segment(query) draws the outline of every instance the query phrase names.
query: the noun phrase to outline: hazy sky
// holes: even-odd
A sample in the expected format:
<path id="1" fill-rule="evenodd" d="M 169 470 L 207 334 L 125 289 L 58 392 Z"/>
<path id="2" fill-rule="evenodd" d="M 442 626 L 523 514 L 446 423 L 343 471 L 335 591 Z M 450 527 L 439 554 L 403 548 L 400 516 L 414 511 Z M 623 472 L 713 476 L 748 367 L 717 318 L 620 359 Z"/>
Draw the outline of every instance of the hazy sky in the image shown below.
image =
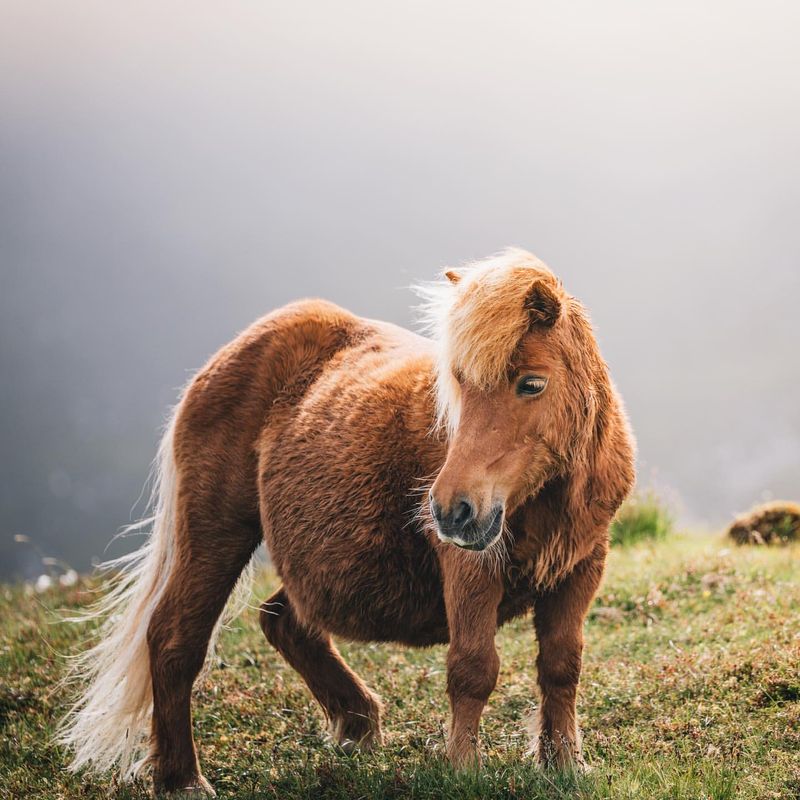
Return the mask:
<path id="1" fill-rule="evenodd" d="M 409 283 L 513 243 L 537 252 L 590 308 L 606 358 L 628 405 L 640 449 L 640 481 L 674 490 L 684 521 L 718 525 L 763 496 L 800 496 L 800 368 L 798 318 L 800 281 L 800 5 L 792 2 L 360 3 L 62 2 L 0 1 L 0 573 L 42 571 L 34 548 L 12 542 L 15 534 L 27 534 L 42 551 L 84 568 L 130 515 L 155 448 L 159 423 L 193 369 L 258 315 L 301 295 L 326 296 L 364 315 L 411 323 Z"/>

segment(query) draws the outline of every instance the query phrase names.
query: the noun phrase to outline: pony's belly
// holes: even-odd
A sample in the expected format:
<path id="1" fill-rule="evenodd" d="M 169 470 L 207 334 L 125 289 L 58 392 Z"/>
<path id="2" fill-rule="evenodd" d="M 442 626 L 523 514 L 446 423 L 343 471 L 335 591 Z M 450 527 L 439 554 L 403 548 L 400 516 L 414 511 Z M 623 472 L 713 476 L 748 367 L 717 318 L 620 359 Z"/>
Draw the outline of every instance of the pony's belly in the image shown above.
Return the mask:
<path id="1" fill-rule="evenodd" d="M 405 619 L 396 612 L 400 609 L 384 609 L 368 615 L 362 615 L 356 620 L 347 620 L 342 617 L 328 617 L 327 632 L 344 639 L 365 642 L 394 642 L 414 647 L 425 647 L 437 644 L 446 644 L 449 640 L 446 615 L 429 614 L 425 618 L 418 614 L 412 619 Z"/>
<path id="2" fill-rule="evenodd" d="M 387 551 L 379 547 L 367 552 L 361 548 L 347 548 L 348 542 L 338 541 L 335 550 L 322 566 L 315 558 L 312 566 L 296 553 L 276 564 L 285 588 L 300 619 L 309 626 L 347 639 L 359 641 L 395 641 L 414 646 L 425 646 L 448 641 L 447 621 L 438 567 L 423 556 L 415 561 L 407 557 L 402 548 Z"/>
<path id="3" fill-rule="evenodd" d="M 350 639 L 427 644 L 447 640 L 447 629 L 439 563 L 431 544 L 415 520 L 428 478 L 444 461 L 444 444 L 429 433 L 433 417 L 430 362 L 415 351 L 420 343 L 400 347 L 392 336 L 379 332 L 337 355 L 298 403 L 273 407 L 258 444 L 260 508 L 264 533 L 274 564 L 300 617 L 306 624 Z"/>

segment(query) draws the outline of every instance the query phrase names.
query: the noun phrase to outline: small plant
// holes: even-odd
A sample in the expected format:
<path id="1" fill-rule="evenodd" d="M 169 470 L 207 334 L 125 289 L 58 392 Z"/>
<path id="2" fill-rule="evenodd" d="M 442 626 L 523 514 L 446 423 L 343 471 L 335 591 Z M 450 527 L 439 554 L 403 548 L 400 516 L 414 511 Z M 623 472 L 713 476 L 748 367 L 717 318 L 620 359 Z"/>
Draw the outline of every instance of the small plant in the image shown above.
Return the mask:
<path id="1" fill-rule="evenodd" d="M 610 531 L 611 546 L 626 546 L 643 541 L 656 541 L 665 539 L 671 534 L 674 524 L 674 519 L 671 511 L 663 501 L 653 490 L 633 495 L 623 504 L 612 523 Z"/>

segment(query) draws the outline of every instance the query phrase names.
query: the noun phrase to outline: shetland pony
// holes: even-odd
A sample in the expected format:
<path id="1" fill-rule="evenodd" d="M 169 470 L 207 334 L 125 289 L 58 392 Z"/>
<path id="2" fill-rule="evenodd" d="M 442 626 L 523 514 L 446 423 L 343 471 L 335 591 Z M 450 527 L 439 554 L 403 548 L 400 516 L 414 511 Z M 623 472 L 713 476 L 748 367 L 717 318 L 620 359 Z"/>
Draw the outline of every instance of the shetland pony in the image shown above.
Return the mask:
<path id="1" fill-rule="evenodd" d="M 387 323 L 359 318 L 334 305 L 316 300 L 293 303 L 262 318 L 214 356 L 188 386 L 164 435 L 158 458 L 156 495 L 150 538 L 141 550 L 112 564 L 112 588 L 93 613 L 107 618 L 96 645 L 78 659 L 77 672 L 87 685 L 63 723 L 59 739 L 74 751 L 73 767 L 102 771 L 117 764 L 125 777 L 150 764 L 156 792 L 214 793 L 200 770 L 192 733 L 190 699 L 223 609 L 262 538 L 283 586 L 261 606 L 260 622 L 267 639 L 302 676 L 328 719 L 333 739 L 346 748 L 381 744 L 381 701 L 342 660 L 331 636 L 361 641 L 394 641 L 416 646 L 449 643 L 446 684 L 452 712 L 446 753 L 456 766 L 478 764 L 478 721 L 497 680 L 499 661 L 494 642 L 497 626 L 531 609 L 540 648 L 536 662 L 541 698 L 531 752 L 543 765 L 582 765 L 575 705 L 581 664 L 583 620 L 604 571 L 609 522 L 633 483 L 633 444 L 626 417 L 582 307 L 540 261 L 525 251 L 509 250 L 495 257 L 446 274 L 442 281 L 424 288 L 430 340 Z"/>

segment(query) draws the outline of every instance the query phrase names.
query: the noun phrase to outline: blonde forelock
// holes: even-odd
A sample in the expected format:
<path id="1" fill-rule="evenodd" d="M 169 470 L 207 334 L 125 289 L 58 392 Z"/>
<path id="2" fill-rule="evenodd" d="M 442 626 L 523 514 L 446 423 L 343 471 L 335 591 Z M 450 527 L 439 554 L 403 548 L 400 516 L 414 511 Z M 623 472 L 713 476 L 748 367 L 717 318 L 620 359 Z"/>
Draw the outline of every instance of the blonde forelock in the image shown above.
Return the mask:
<path id="1" fill-rule="evenodd" d="M 558 280 L 544 263 L 527 251 L 516 249 L 508 249 L 497 255 L 456 270 L 448 270 L 448 278 L 416 288 L 424 301 L 421 309 L 426 332 L 437 343 L 436 382 L 437 422 L 451 432 L 457 426 L 460 404 L 459 379 L 488 390 L 505 380 L 514 354 L 531 324 L 531 310 L 527 303 L 533 287 L 540 283 L 553 293 L 565 296 Z"/>

